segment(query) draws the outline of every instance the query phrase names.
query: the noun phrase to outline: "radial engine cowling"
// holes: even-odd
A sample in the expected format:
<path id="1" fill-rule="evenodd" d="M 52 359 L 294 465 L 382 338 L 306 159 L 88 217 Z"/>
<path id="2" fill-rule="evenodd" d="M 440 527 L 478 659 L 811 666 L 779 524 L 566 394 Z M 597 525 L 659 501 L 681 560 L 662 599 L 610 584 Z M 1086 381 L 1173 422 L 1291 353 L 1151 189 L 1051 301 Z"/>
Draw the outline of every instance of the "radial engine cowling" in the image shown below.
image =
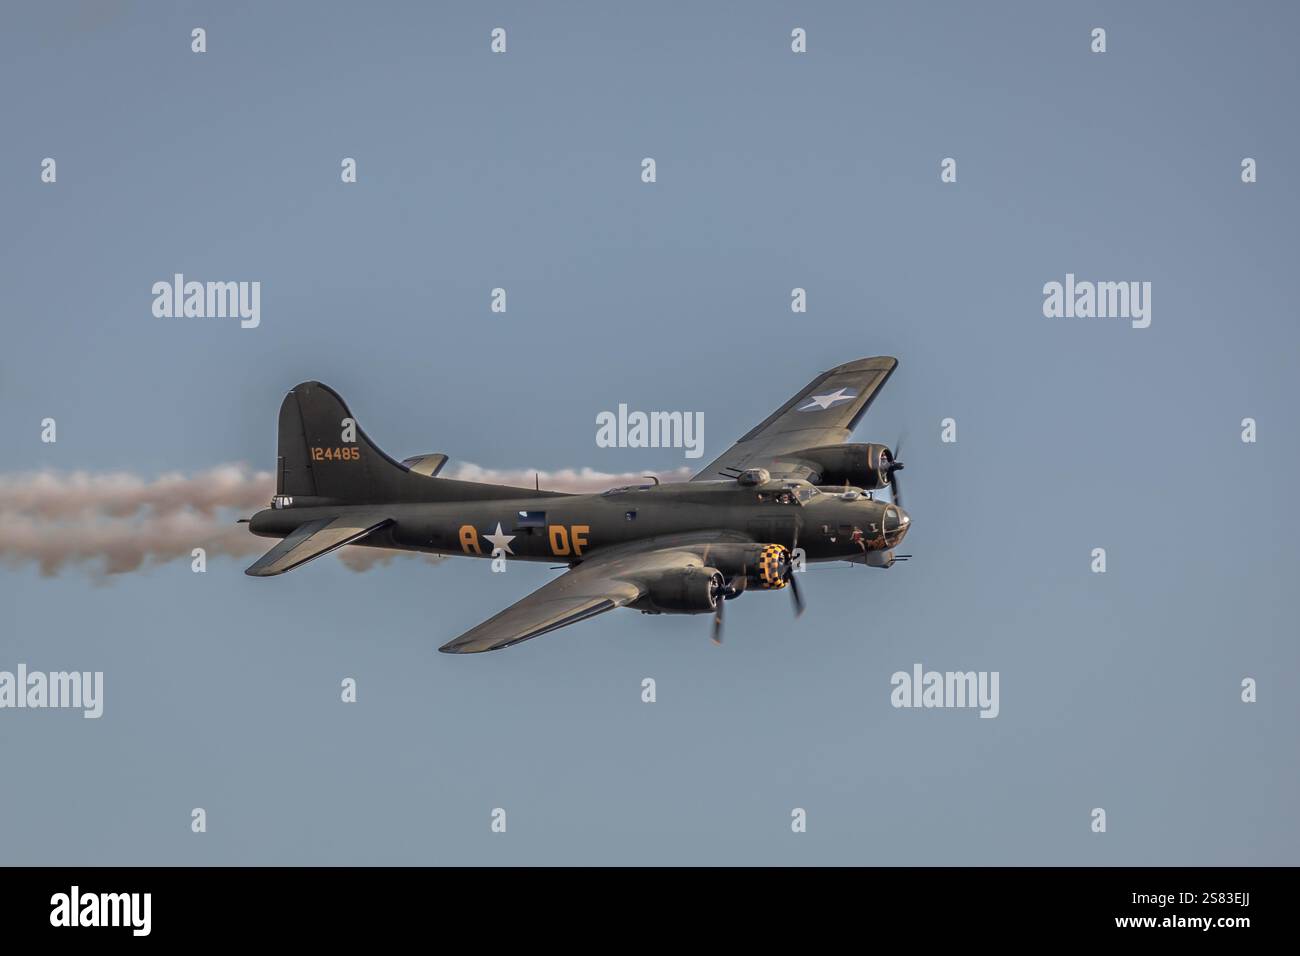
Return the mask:
<path id="1" fill-rule="evenodd" d="M 666 571 L 650 582 L 649 592 L 634 605 L 639 609 L 662 613 L 712 613 L 722 599 L 725 582 L 723 576 L 716 568 L 695 566 Z"/>
<path id="2" fill-rule="evenodd" d="M 847 485 L 866 490 L 874 490 L 886 487 L 889 483 L 893 454 L 886 445 L 874 443 L 853 443 L 815 447 L 791 453 L 790 457 L 798 459 L 813 467 L 816 473 L 809 478 L 817 485 Z"/>
<path id="3" fill-rule="evenodd" d="M 768 544 L 758 548 L 747 568 L 748 585 L 760 589 L 781 589 L 787 585 L 788 566 L 792 558 L 790 550 L 780 544 Z"/>
<path id="4" fill-rule="evenodd" d="M 710 559 L 726 581 L 726 597 L 733 597 L 747 590 L 767 590 L 784 588 L 789 582 L 793 557 L 789 548 L 780 544 L 747 543 L 743 544 L 724 542 L 710 547 Z"/>

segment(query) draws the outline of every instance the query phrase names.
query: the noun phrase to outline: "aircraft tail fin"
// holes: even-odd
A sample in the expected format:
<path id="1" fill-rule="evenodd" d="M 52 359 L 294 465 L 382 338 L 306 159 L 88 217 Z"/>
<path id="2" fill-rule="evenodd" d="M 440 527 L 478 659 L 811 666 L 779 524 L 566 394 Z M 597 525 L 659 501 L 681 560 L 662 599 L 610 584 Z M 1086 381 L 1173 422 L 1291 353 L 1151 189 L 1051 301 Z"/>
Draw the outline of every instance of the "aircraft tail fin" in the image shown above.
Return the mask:
<path id="1" fill-rule="evenodd" d="M 401 496 L 398 486 L 409 475 L 404 467 L 384 453 L 365 435 L 338 394 L 320 382 L 305 382 L 289 391 L 280 409 L 277 472 L 277 495 L 296 497 L 317 497 L 349 502 L 388 501 Z"/>

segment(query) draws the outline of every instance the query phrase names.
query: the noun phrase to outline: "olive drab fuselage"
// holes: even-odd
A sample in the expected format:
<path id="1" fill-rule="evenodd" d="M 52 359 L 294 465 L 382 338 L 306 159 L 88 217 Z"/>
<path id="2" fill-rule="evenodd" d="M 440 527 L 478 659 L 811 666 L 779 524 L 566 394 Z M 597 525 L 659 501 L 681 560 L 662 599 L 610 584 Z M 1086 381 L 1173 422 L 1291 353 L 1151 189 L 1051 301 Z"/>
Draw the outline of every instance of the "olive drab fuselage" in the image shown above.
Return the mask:
<path id="1" fill-rule="evenodd" d="M 392 521 L 359 545 L 439 554 L 571 564 L 599 550 L 640 541 L 698 532 L 722 532 L 729 539 L 801 549 L 806 560 L 861 560 L 871 552 L 884 552 L 900 543 L 911 520 L 901 508 L 851 488 L 818 488 L 799 480 L 773 480 L 757 486 L 724 481 L 663 484 L 614 489 L 600 494 L 554 495 L 472 501 L 341 505 L 315 498 L 279 499 L 276 507 L 260 511 L 251 519 L 250 530 L 259 535 L 283 538 L 304 523 L 326 516 L 380 510 Z"/>

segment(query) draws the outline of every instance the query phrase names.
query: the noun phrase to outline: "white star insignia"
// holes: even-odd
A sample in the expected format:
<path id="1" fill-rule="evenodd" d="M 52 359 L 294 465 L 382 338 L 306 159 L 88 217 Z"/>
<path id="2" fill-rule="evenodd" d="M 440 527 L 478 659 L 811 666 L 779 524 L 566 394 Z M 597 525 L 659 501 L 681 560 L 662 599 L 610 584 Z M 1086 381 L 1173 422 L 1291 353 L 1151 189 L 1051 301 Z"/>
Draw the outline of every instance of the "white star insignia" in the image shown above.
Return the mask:
<path id="1" fill-rule="evenodd" d="M 825 410 L 835 405 L 856 397 L 856 393 L 842 387 L 835 392 L 823 395 L 812 395 L 808 404 L 800 407 L 798 411 L 807 411 L 815 409 Z"/>
<path id="2" fill-rule="evenodd" d="M 498 521 L 494 534 L 484 535 L 485 539 L 492 543 L 493 547 L 493 553 L 499 550 L 507 554 L 514 554 L 510 547 L 510 542 L 514 540 L 516 536 L 503 534 L 502 524 Z"/>

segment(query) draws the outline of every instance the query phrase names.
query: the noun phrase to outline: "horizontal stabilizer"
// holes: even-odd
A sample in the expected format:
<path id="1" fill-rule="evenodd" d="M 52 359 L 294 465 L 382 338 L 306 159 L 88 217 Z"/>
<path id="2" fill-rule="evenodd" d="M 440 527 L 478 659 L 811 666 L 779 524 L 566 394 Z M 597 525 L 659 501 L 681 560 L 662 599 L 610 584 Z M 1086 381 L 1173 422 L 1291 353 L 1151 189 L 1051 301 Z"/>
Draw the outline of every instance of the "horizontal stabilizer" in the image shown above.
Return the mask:
<path id="1" fill-rule="evenodd" d="M 436 477 L 448 460 L 448 455 L 440 453 L 415 456 L 404 460 L 400 463 L 405 466 L 413 473 L 429 477 Z"/>
<path id="2" fill-rule="evenodd" d="M 392 519 L 381 514 L 371 513 L 335 518 L 324 518 L 304 523 L 244 571 L 250 576 L 271 576 L 281 574 L 345 545 L 356 542 L 380 528 L 390 524 Z"/>

